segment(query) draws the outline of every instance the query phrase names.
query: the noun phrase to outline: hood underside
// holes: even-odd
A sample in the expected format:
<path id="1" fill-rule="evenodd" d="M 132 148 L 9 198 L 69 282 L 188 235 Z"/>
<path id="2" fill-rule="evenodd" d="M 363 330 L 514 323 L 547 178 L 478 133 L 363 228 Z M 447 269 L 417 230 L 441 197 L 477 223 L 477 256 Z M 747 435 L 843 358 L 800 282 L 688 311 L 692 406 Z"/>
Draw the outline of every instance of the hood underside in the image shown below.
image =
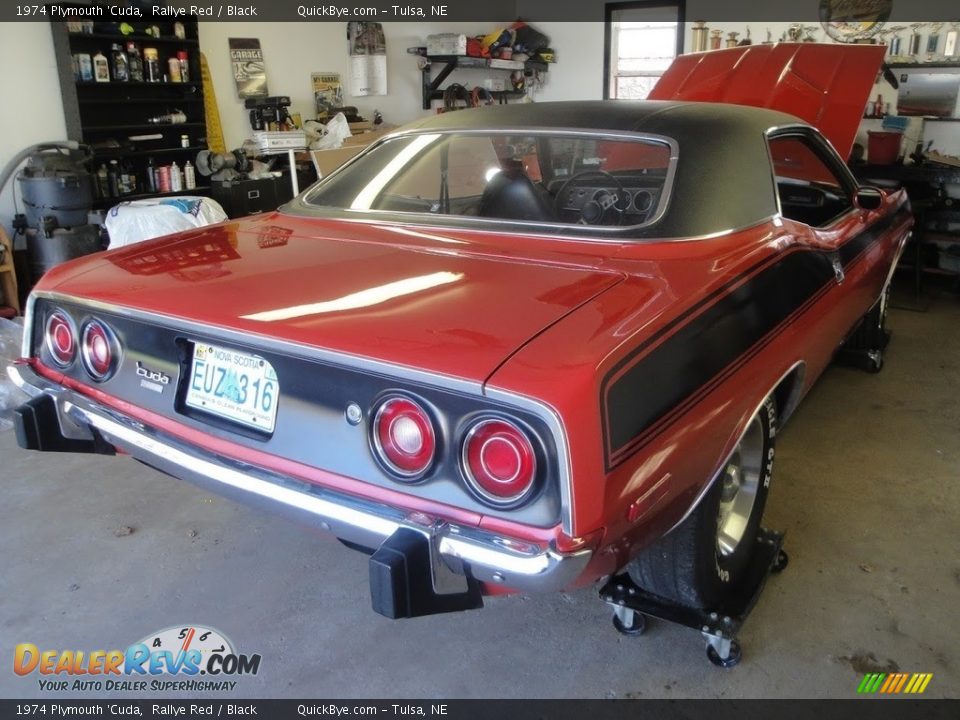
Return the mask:
<path id="1" fill-rule="evenodd" d="M 818 128 L 844 159 L 849 156 L 864 109 L 871 93 L 886 52 L 885 46 L 802 43 L 777 43 L 746 46 L 678 56 L 648 96 L 652 100 L 675 100 L 726 103 L 767 108 L 791 114 Z"/>

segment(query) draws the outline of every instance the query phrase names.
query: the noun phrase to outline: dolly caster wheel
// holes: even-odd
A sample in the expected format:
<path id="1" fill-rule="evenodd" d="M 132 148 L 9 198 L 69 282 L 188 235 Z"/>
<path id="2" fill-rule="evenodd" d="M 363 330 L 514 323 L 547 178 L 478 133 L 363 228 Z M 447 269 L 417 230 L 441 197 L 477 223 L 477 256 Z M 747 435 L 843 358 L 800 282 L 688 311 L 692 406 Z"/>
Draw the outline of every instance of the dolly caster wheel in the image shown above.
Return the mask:
<path id="1" fill-rule="evenodd" d="M 771 568 L 771 573 L 778 574 L 786 568 L 789 562 L 789 556 L 784 550 L 780 550 Z"/>
<path id="2" fill-rule="evenodd" d="M 643 634 L 646 628 L 646 617 L 642 613 L 625 608 L 617 608 L 613 616 L 612 621 L 613 625 L 618 632 L 624 635 L 631 636 L 638 636 Z"/>
<path id="3" fill-rule="evenodd" d="M 727 658 L 721 658 L 719 654 L 712 644 L 708 644 L 706 648 L 706 653 L 709 660 L 714 666 L 725 668 L 731 668 L 739 664 L 742 658 L 742 650 L 737 640 L 730 641 L 729 652 Z"/>

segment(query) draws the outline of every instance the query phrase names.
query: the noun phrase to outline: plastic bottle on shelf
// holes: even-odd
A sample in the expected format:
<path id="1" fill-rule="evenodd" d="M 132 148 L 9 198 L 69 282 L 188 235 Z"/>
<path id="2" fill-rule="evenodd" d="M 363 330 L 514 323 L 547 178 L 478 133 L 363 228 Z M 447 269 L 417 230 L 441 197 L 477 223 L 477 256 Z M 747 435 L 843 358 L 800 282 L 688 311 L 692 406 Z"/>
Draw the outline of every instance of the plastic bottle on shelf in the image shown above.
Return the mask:
<path id="1" fill-rule="evenodd" d="M 153 157 L 149 157 L 145 168 L 146 192 L 153 193 L 157 192 L 156 169 L 154 163 Z"/>
<path id="2" fill-rule="evenodd" d="M 167 193 L 171 191 L 170 182 L 171 175 L 169 166 L 162 166 L 157 169 L 157 191 L 160 193 Z"/>
<path id="3" fill-rule="evenodd" d="M 102 52 L 98 51 L 92 58 L 94 78 L 96 82 L 109 82 L 110 80 L 109 62 L 106 57 Z"/>
<path id="4" fill-rule="evenodd" d="M 129 69 L 129 77 L 130 81 L 140 82 L 144 82 L 143 63 L 138 46 L 132 41 L 128 41 L 126 45 Z"/>
<path id="5" fill-rule="evenodd" d="M 129 64 L 127 56 L 120 44 L 115 43 L 112 47 L 112 57 L 113 81 L 124 82 L 129 81 Z"/>
<path id="6" fill-rule="evenodd" d="M 188 159 L 185 164 L 184 168 L 185 184 L 185 189 L 194 189 L 196 186 L 195 168 Z"/>
<path id="7" fill-rule="evenodd" d="M 168 73 L 169 81 L 173 83 L 178 83 L 182 82 L 179 60 L 175 57 L 170 57 L 168 60 Z"/>
<path id="8" fill-rule="evenodd" d="M 181 172 L 177 164 L 173 162 L 170 167 L 170 192 L 180 192 L 183 188 L 183 180 Z"/>

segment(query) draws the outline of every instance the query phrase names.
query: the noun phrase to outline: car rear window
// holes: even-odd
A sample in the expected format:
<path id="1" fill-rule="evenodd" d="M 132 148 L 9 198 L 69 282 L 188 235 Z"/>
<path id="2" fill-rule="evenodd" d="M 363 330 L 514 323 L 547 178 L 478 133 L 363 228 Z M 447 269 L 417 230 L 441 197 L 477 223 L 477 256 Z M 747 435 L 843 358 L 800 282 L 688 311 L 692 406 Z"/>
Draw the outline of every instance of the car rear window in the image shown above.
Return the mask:
<path id="1" fill-rule="evenodd" d="M 410 216 L 442 216 L 528 223 L 547 227 L 588 226 L 612 229 L 645 226 L 657 221 L 665 209 L 676 158 L 675 144 L 665 138 L 554 133 L 460 132 L 404 134 L 381 142 L 309 190 L 303 199 L 308 205 L 362 213 L 389 213 Z"/>

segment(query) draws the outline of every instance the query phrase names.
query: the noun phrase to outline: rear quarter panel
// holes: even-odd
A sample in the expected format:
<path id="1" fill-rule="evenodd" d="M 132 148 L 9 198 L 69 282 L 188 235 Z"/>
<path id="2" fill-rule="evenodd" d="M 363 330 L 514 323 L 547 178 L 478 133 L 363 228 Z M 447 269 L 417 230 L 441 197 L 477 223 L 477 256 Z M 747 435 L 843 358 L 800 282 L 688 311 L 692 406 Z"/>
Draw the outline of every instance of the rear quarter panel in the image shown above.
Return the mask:
<path id="1" fill-rule="evenodd" d="M 560 414 L 568 436 L 572 479 L 571 498 L 574 536 L 604 531 L 603 546 L 592 567 L 594 576 L 610 573 L 681 520 L 707 486 L 766 396 L 786 375 L 797 382 L 792 398 L 797 399 L 811 387 L 855 322 L 877 300 L 910 226 L 909 213 L 896 214 L 906 201 L 901 194 L 887 198 L 885 207 L 835 231 L 830 238 L 816 236 L 803 226 L 778 219 L 754 228 L 716 238 L 619 247 L 608 263 L 626 274 L 626 279 L 525 346 L 489 380 L 487 386 L 542 398 Z M 652 359 L 657 352 L 671 356 L 648 366 L 657 372 L 641 378 L 641 396 L 651 397 L 692 375 L 705 380 L 693 392 L 677 391 L 678 404 L 656 418 L 629 448 L 617 452 L 610 442 L 610 381 L 625 369 Z M 877 231 L 845 255 L 846 277 L 836 284 L 827 240 L 840 249 L 870 231 L 871 226 Z M 743 346 L 717 374 L 708 359 L 712 353 L 729 354 L 728 341 Z M 758 339 L 743 330 L 755 323 L 768 328 Z M 728 315 L 710 310 L 726 297 Z M 768 282 L 763 274 L 782 267 Z"/>

